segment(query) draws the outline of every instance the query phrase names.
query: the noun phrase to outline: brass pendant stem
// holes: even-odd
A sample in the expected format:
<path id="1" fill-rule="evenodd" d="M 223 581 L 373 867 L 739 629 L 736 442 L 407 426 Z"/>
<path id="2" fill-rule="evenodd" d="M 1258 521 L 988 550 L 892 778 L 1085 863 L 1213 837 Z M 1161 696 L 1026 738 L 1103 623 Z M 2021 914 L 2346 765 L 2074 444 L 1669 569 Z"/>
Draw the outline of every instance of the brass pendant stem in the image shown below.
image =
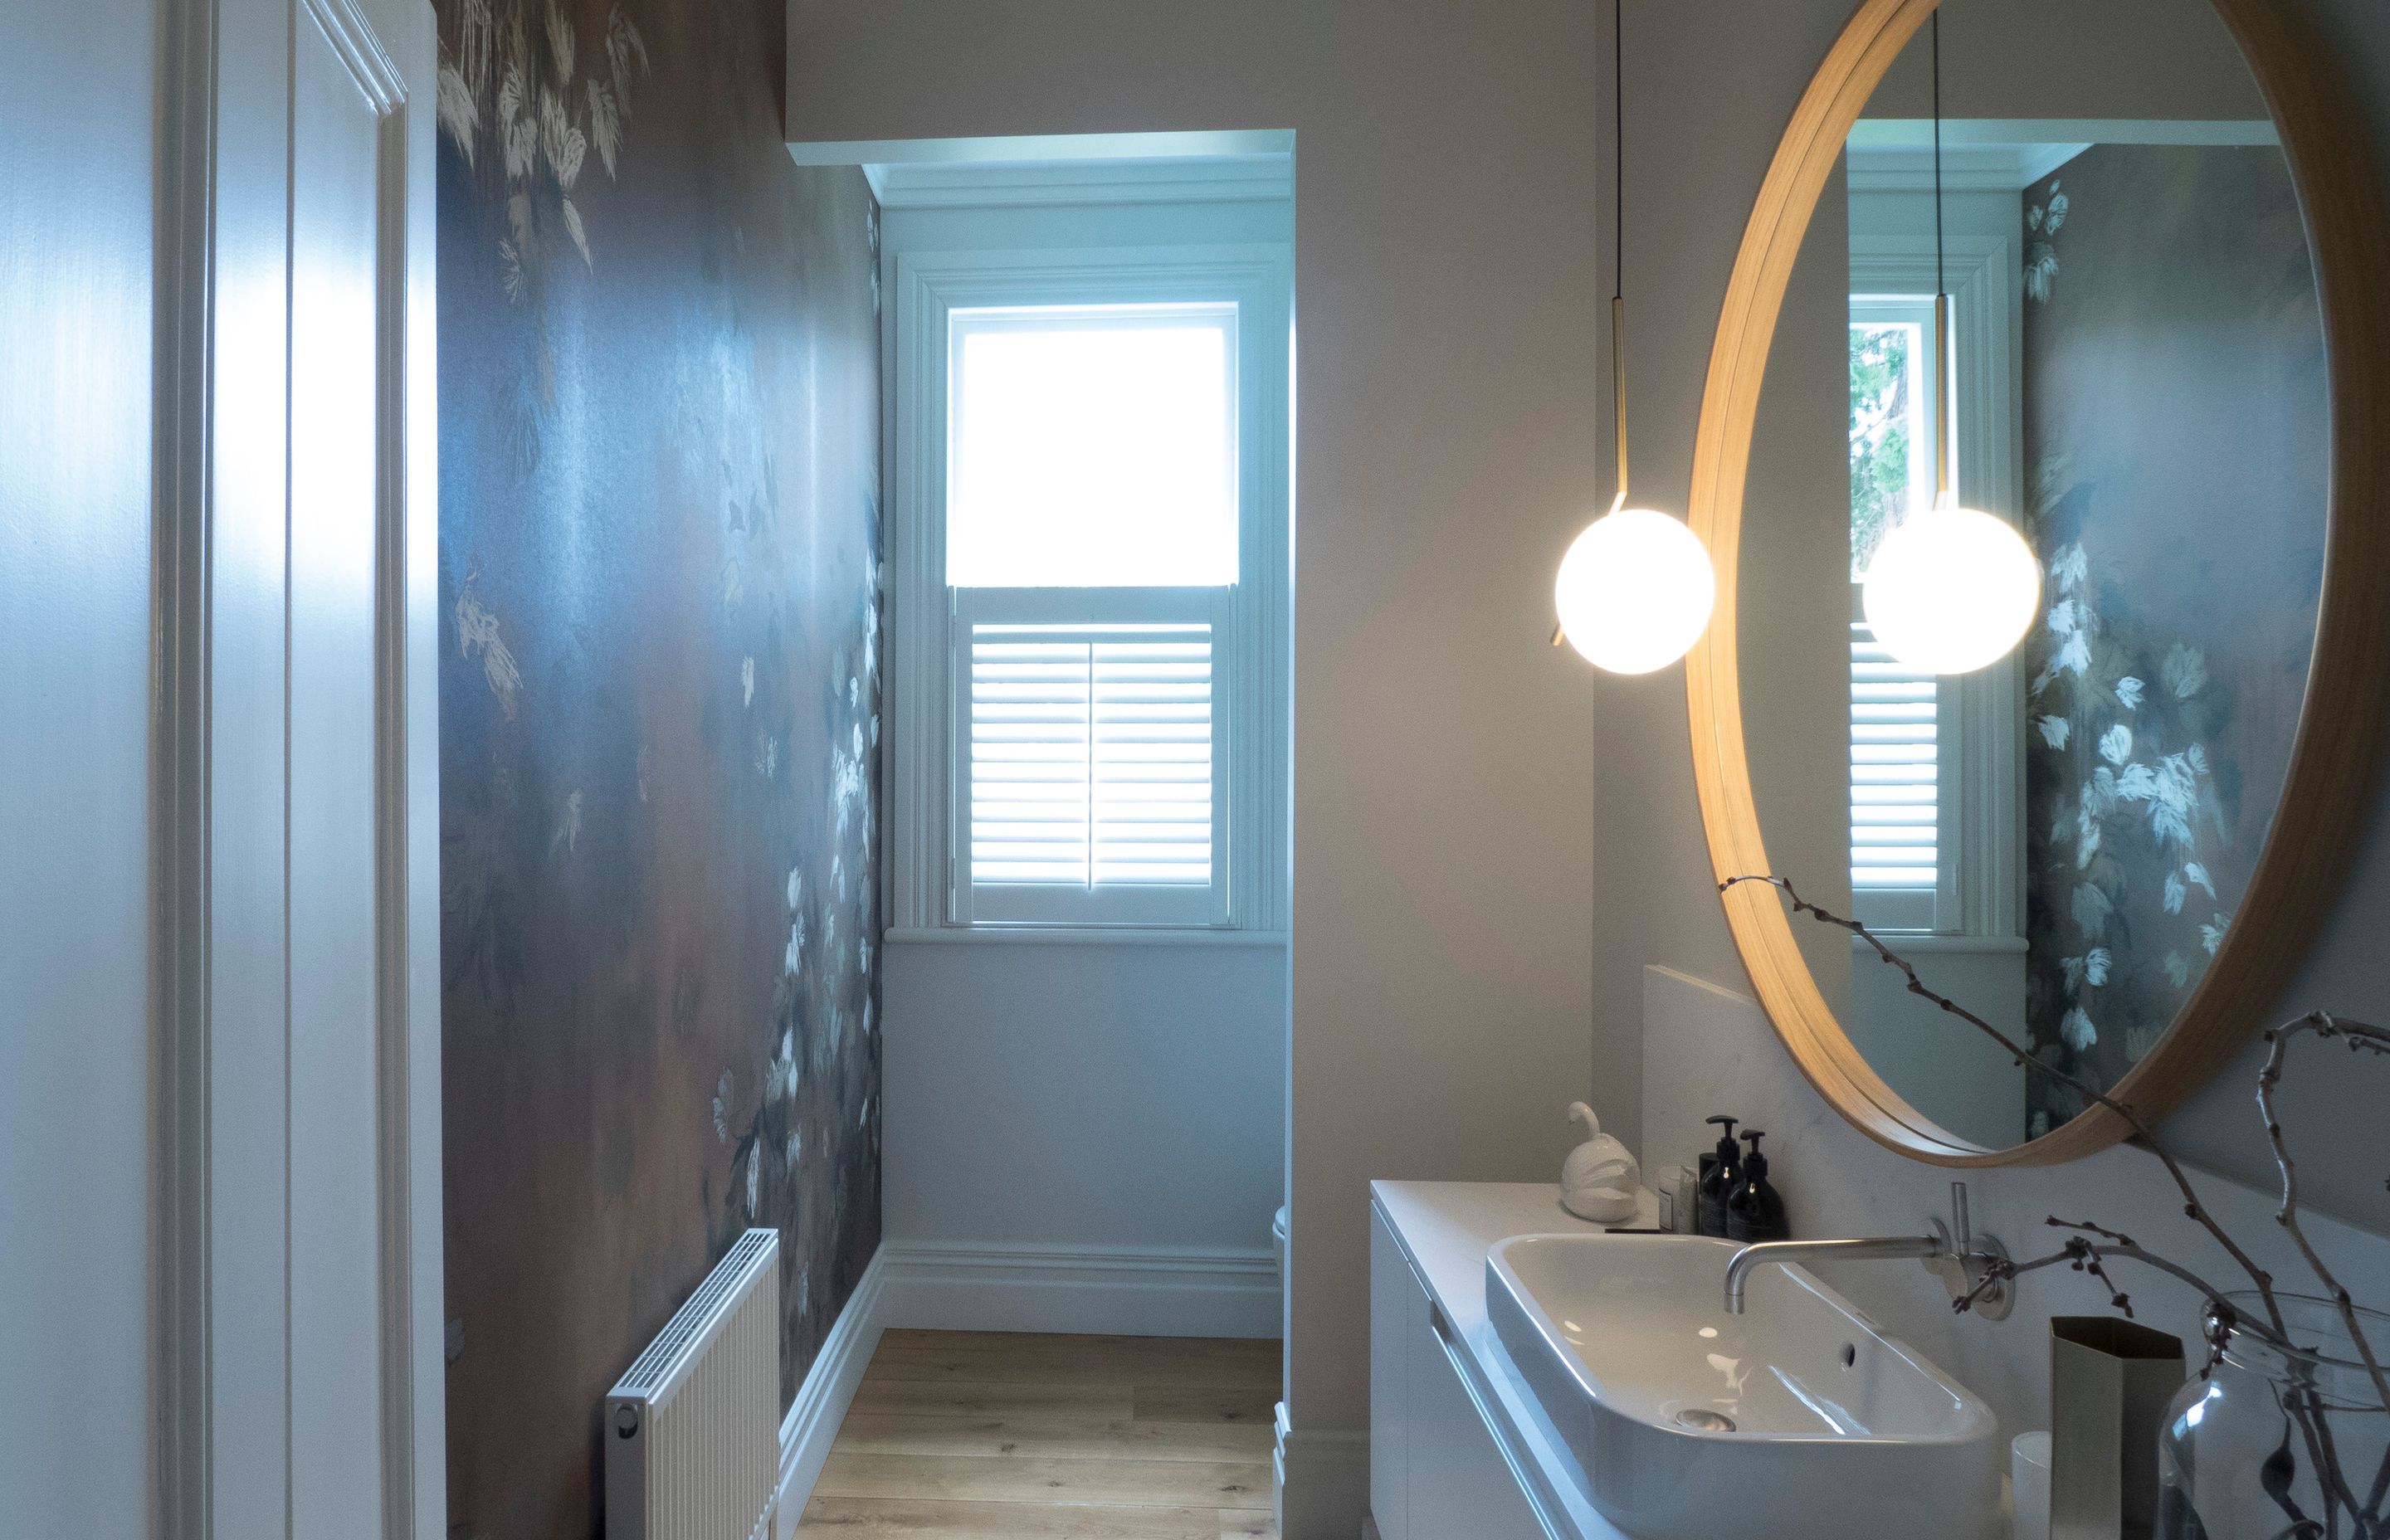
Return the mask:
<path id="1" fill-rule="evenodd" d="M 1934 435 L 1937 503 L 1947 499 L 1951 492 L 1949 444 L 1950 403 L 1949 398 L 1949 301 L 1947 293 L 1938 293 L 1934 304 L 1935 344 L 1933 354 L 1934 372 Z"/>
<path id="2" fill-rule="evenodd" d="M 1613 294 L 1611 310 L 1611 324 L 1613 346 L 1615 476 L 1618 506 L 1624 506 L 1628 485 L 1628 448 L 1625 392 L 1625 346 L 1624 331 L 1624 296 Z"/>

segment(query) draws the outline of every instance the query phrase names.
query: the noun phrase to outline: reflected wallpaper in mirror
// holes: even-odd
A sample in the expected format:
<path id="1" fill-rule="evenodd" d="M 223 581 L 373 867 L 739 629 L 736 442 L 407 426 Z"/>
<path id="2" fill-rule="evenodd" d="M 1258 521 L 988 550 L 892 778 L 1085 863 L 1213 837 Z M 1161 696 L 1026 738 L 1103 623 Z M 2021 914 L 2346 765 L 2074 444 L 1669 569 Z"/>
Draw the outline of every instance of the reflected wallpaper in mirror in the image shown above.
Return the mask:
<path id="1" fill-rule="evenodd" d="M 2151 1049 L 2187 999 L 2230 922 L 2281 793 L 2300 709 L 2320 584 L 2328 446 L 2325 363 L 2314 283 L 2293 186 L 2280 151 L 2268 147 L 2095 145 L 2024 193 L 2024 447 L 2033 494 L 2024 528 L 2046 566 L 2046 622 L 2026 642 L 2027 1020 L 2035 1050 L 2083 1080 L 2110 1085 Z M 2027 1086 L 2031 1133 L 2079 1112 L 2079 1097 L 2043 1076 Z"/>

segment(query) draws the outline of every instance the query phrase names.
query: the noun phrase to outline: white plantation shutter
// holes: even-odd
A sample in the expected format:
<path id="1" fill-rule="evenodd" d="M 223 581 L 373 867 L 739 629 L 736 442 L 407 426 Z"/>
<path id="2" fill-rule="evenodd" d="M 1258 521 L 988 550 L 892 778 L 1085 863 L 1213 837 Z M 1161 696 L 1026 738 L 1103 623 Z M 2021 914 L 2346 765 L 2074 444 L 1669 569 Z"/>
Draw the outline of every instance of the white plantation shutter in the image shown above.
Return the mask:
<path id="1" fill-rule="evenodd" d="M 1216 809 L 1221 751 L 1214 672 L 1214 627 L 1211 621 L 1116 623 L 964 621 L 969 689 L 957 728 L 965 742 L 957 809 L 967 833 L 957 903 L 981 922 L 1212 923 L 1221 855 Z"/>
<path id="2" fill-rule="evenodd" d="M 1209 885 L 1213 873 L 1213 641 L 1208 624 L 1091 643 L 1095 710 L 1090 796 L 1093 881 Z"/>
<path id="3" fill-rule="evenodd" d="M 1905 929 L 1934 929 L 1943 881 L 1941 732 L 1937 678 L 1901 664 L 1874 638 L 1864 620 L 1852 621 L 1850 645 L 1850 871 L 1863 922 Z"/>

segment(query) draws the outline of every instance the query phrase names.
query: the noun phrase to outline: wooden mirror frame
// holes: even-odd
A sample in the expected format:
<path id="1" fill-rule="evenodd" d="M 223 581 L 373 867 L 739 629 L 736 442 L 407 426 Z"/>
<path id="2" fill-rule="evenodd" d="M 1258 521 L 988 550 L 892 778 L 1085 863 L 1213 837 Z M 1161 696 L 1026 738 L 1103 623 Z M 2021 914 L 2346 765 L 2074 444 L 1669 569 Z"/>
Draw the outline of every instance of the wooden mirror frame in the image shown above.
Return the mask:
<path id="1" fill-rule="evenodd" d="M 2284 0 L 2211 0 L 2240 46 L 2280 131 L 2313 257 L 2328 362 L 2332 430 L 2324 570 L 2312 659 L 2283 793 L 2245 895 L 2213 963 L 2164 1038 L 2107 1093 L 2152 1124 L 2196 1092 L 2252 1038 L 2327 913 L 2367 790 L 2390 681 L 2390 217 L 2359 120 L 2318 39 Z M 1688 520 L 1711 552 L 1718 584 L 1714 620 L 1685 664 L 1694 775 L 1715 877 L 1770 874 L 1746 757 L 1737 661 L 1739 545 L 1751 442 L 1779 312 L 1812 214 L 1860 113 L 1896 57 L 1941 0 L 1862 0 L 1802 96 L 1764 179 L 1733 267 L 1713 347 L 1698 424 Z M 1746 882 L 1722 892 L 1724 913 L 1760 1000 L 1802 1073 L 1843 1116 L 1879 1144 L 1925 1162 L 1959 1167 L 2058 1163 L 2093 1154 L 2130 1136 L 2125 1120 L 2097 1105 L 2038 1139 L 1988 1150 L 1941 1129 L 1892 1089 L 1856 1047 L 1826 1003 L 1794 940 L 1792 918 L 1774 887 Z"/>

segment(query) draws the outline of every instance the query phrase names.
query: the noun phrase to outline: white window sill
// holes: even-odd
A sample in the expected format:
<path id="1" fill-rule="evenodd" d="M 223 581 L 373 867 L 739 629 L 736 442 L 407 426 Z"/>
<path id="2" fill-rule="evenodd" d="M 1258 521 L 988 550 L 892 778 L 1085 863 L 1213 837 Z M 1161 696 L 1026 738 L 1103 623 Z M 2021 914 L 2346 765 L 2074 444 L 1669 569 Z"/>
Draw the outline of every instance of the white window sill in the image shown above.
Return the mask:
<path id="1" fill-rule="evenodd" d="M 1208 929 L 999 926 L 891 928 L 882 936 L 886 945 L 994 944 L 998 945 L 1056 944 L 1215 946 L 1285 948 L 1291 941 L 1286 931 Z"/>
<path id="2" fill-rule="evenodd" d="M 2024 938 L 2012 936 L 1947 934 L 1875 930 L 1872 933 L 1888 948 L 1898 954 L 1975 954 L 1980 955 L 2024 954 L 2029 949 Z M 1865 938 L 1853 934 L 1851 940 L 1854 950 L 1872 956 L 1873 949 Z"/>

